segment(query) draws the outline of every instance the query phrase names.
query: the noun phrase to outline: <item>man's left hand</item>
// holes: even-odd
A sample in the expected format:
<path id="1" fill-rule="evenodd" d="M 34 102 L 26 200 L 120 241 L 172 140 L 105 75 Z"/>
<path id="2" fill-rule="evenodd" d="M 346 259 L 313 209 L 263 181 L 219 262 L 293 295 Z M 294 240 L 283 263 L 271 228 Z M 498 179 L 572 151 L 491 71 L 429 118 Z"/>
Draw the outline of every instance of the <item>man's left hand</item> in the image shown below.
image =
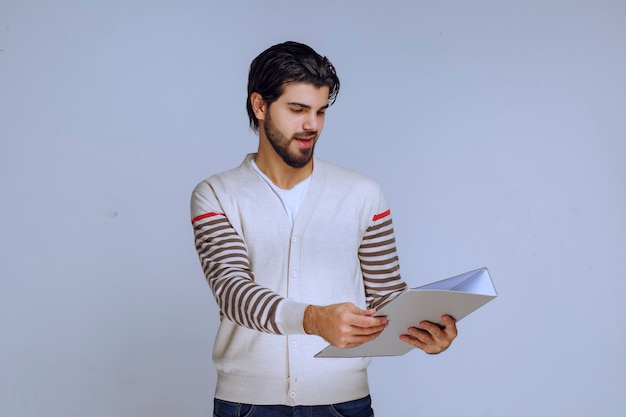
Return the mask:
<path id="1" fill-rule="evenodd" d="M 458 334 L 455 321 L 450 315 L 442 315 L 443 327 L 432 322 L 424 321 L 419 323 L 420 328 L 414 327 L 407 329 L 407 334 L 401 335 L 400 339 L 405 342 L 410 344 L 420 349 L 429 354 L 437 354 L 442 352 L 447 349 Z"/>

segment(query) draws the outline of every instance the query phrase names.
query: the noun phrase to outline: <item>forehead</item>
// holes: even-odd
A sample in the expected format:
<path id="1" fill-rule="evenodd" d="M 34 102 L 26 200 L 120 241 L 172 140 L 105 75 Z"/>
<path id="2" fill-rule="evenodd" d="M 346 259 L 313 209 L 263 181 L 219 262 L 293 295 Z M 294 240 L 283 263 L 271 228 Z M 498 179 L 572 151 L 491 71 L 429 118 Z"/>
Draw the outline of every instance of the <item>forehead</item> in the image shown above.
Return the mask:
<path id="1" fill-rule="evenodd" d="M 285 103 L 293 103 L 302 104 L 314 108 L 320 108 L 328 105 L 329 95 L 329 88 L 326 86 L 317 87 L 311 84 L 294 82 L 295 83 L 288 83 L 283 86 L 283 93 L 277 101 Z"/>

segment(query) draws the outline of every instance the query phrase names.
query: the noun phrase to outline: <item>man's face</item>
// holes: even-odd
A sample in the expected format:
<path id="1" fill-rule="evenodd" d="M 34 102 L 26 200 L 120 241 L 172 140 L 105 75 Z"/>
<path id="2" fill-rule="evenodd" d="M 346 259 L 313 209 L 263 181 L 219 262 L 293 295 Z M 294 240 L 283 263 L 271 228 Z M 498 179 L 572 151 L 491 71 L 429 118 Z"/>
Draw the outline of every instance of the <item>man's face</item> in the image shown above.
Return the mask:
<path id="1" fill-rule="evenodd" d="M 287 165 L 296 168 L 302 168 L 310 162 L 313 156 L 315 145 L 323 127 L 325 114 L 328 104 L 329 89 L 325 86 L 318 88 L 310 84 L 300 83 L 285 84 L 283 94 L 271 104 L 263 124 L 263 131 L 275 151 Z"/>

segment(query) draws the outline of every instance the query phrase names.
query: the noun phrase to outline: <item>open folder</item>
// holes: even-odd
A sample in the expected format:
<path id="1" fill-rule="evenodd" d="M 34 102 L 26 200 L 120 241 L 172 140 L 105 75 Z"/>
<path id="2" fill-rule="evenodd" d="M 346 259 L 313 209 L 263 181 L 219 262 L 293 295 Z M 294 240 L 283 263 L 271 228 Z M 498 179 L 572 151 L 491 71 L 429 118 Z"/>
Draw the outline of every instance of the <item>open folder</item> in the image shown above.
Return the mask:
<path id="1" fill-rule="evenodd" d="M 457 322 L 496 297 L 498 297 L 487 268 L 480 268 L 460 275 L 415 288 L 409 289 L 378 308 L 374 316 L 386 316 L 389 321 L 387 328 L 375 339 L 357 347 L 344 349 L 330 345 L 314 356 L 320 358 L 354 357 L 377 356 L 396 356 L 403 355 L 415 347 L 398 339 L 400 335 L 407 334 L 408 327 L 417 327 L 420 322 L 425 320 L 442 325 L 441 316 L 447 314 L 453 317 Z"/>

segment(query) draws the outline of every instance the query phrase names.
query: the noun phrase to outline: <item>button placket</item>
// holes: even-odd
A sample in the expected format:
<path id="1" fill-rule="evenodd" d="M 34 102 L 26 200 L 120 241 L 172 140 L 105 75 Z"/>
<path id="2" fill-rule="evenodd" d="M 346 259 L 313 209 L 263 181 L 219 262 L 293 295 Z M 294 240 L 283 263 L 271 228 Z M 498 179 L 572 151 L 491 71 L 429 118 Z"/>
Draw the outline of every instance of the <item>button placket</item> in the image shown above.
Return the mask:
<path id="1" fill-rule="evenodd" d="M 296 405 L 296 399 L 298 395 L 299 385 L 298 381 L 303 374 L 301 366 L 302 362 L 301 340 L 299 335 L 289 335 L 287 343 L 288 350 L 289 376 L 289 385 L 287 393 L 291 403 Z M 300 274 L 300 259 L 299 255 L 301 248 L 299 239 L 294 233 L 290 239 L 289 257 L 288 264 L 288 278 L 289 296 L 297 301 L 302 301 Z"/>

